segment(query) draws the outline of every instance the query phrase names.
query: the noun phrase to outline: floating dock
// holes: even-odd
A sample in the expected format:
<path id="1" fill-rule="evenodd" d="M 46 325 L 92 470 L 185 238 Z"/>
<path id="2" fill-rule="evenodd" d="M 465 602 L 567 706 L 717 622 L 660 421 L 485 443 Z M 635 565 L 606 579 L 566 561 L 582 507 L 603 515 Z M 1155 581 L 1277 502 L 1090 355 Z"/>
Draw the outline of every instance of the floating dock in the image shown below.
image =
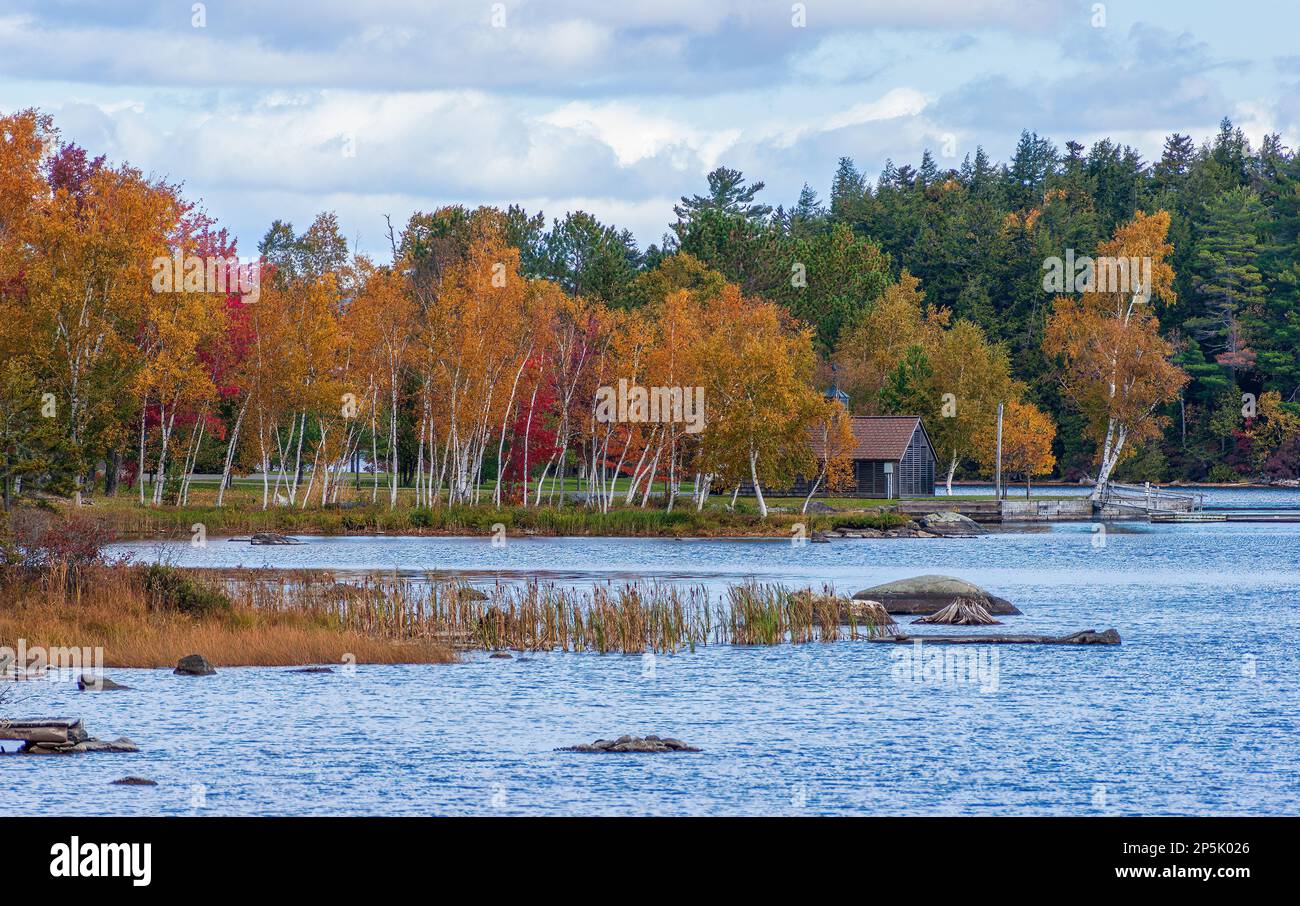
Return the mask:
<path id="1" fill-rule="evenodd" d="M 1222 508 L 1207 510 L 1204 505 L 1204 495 L 1148 486 L 1113 485 L 1098 503 L 1083 495 L 1057 498 L 1010 497 L 1002 500 L 964 499 L 959 496 L 900 500 L 896 507 L 898 513 L 915 517 L 937 512 L 957 512 L 979 523 L 992 523 L 1144 520 L 1154 523 L 1300 523 L 1300 509 L 1278 509 Z"/>

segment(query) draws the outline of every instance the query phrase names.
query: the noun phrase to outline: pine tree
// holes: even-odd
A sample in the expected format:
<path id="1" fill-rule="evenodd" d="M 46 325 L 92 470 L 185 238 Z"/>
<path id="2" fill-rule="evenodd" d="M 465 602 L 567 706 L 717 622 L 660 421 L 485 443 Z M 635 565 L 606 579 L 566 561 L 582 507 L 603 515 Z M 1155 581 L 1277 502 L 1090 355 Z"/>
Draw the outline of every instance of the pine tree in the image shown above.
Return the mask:
<path id="1" fill-rule="evenodd" d="M 1275 161 L 1272 181 L 1266 187 L 1266 196 L 1273 199 L 1267 229 L 1269 241 L 1263 255 L 1263 268 L 1268 288 L 1268 298 L 1258 318 L 1252 323 L 1257 349 L 1257 368 L 1263 380 L 1264 390 L 1277 390 L 1285 401 L 1300 402 L 1300 156 L 1291 156 Z"/>
<path id="2" fill-rule="evenodd" d="M 1023 131 L 1011 162 L 1004 172 L 1007 195 L 1012 210 L 1027 210 L 1041 202 L 1048 177 L 1056 171 L 1058 153 L 1054 145 L 1047 138 L 1041 138 L 1035 133 Z"/>
<path id="3" fill-rule="evenodd" d="M 921 188 L 926 188 L 930 187 L 938 183 L 939 173 L 938 168 L 930 151 L 926 148 L 923 152 L 921 164 L 918 173 L 918 182 Z"/>
<path id="4" fill-rule="evenodd" d="M 751 221 L 765 219 L 772 211 L 771 206 L 755 203 L 755 197 L 766 185 L 761 181 L 746 185 L 745 177 L 741 171 L 719 166 L 707 175 L 709 195 L 682 196 L 680 204 L 673 206 L 679 224 L 690 221 L 704 211 L 715 210 L 731 216 L 738 216 Z"/>
<path id="5" fill-rule="evenodd" d="M 1242 323 L 1253 326 L 1257 323 L 1265 298 L 1263 281 L 1259 266 L 1260 251 L 1257 233 L 1263 214 L 1258 194 L 1240 188 L 1221 193 L 1206 209 L 1206 222 L 1193 265 L 1195 270 L 1193 281 L 1200 313 L 1186 322 L 1186 326 L 1216 354 L 1217 361 L 1234 371 L 1253 367 L 1255 354 L 1248 345 L 1249 337 Z"/>
<path id="6" fill-rule="evenodd" d="M 872 199 L 866 178 L 858 171 L 852 159 L 848 157 L 841 157 L 835 174 L 832 181 L 829 210 L 829 217 L 832 222 L 847 224 L 859 233 L 866 232 L 867 221 L 871 215 Z"/>

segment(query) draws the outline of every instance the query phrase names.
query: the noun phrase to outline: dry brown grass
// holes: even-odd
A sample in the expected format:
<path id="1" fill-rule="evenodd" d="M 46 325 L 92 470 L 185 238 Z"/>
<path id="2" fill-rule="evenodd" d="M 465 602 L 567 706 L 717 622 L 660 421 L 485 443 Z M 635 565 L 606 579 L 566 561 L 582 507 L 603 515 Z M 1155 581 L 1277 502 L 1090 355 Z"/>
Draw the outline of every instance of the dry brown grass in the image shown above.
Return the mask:
<path id="1" fill-rule="evenodd" d="M 200 653 L 216 666 L 278 666 L 341 663 L 349 654 L 355 663 L 443 663 L 455 661 L 454 652 L 434 638 L 381 632 L 371 633 L 346 625 L 335 615 L 307 610 L 259 607 L 234 584 L 230 609 L 200 616 L 149 608 L 140 570 L 120 567 L 94 567 L 78 582 L 70 582 L 60 569 L 37 579 L 11 580 L 0 588 L 0 644 L 14 645 L 19 637 L 30 647 L 103 647 L 106 667 L 173 667 L 184 654 Z"/>

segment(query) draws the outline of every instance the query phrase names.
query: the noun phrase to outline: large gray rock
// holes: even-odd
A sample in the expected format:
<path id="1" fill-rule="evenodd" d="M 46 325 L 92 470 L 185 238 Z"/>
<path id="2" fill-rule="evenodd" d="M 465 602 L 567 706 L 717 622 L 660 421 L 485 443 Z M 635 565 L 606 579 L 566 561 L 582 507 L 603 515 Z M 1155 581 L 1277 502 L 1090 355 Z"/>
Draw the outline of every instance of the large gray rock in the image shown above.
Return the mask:
<path id="1" fill-rule="evenodd" d="M 173 671 L 175 675 L 194 676 L 203 676 L 214 675 L 216 672 L 212 665 L 202 656 L 198 654 L 193 654 L 182 657 Z"/>
<path id="2" fill-rule="evenodd" d="M 82 674 L 77 681 L 78 688 L 83 691 L 105 691 L 128 690 L 132 687 L 119 684 L 103 675 L 89 674 Z"/>
<path id="3" fill-rule="evenodd" d="M 921 516 L 917 521 L 928 532 L 945 537 L 965 537 L 985 534 L 987 530 L 969 518 L 959 513 L 950 511 L 942 511 Z"/>
<path id="4" fill-rule="evenodd" d="M 920 615 L 933 614 L 963 598 L 976 600 L 992 615 L 1017 615 L 1022 613 L 1005 599 L 991 594 L 969 582 L 953 577 L 934 575 L 925 575 L 883 584 L 862 590 L 853 595 L 854 599 L 879 601 L 889 614 L 909 614 Z"/>

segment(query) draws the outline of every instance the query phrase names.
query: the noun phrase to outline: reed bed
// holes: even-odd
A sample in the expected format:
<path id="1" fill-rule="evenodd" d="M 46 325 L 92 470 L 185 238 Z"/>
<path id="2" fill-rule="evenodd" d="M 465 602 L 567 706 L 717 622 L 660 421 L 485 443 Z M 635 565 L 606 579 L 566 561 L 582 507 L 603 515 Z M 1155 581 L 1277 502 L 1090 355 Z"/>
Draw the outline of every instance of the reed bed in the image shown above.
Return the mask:
<path id="1" fill-rule="evenodd" d="M 887 614 L 862 613 L 826 589 L 821 592 L 749 581 L 712 598 L 704 587 L 642 582 L 573 588 L 538 581 L 494 586 L 485 592 L 438 576 L 409 577 L 396 574 L 346 576 L 319 570 L 184 570 L 162 565 L 93 565 L 78 575 L 57 564 L 22 581 L 0 584 L 0 640 L 25 638 L 29 645 L 103 647 L 108 667 L 171 667 L 182 654 L 201 653 L 217 666 L 336 663 L 349 655 L 360 663 L 450 662 L 458 649 L 624 653 L 672 653 L 710 644 L 771 645 L 858 639 L 893 627 Z"/>
<path id="2" fill-rule="evenodd" d="M 718 615 L 727 619 L 730 643 L 742 645 L 772 645 L 788 641 L 795 644 L 836 641 L 845 638 L 856 640 L 885 634 L 895 629 L 895 623 L 882 606 L 873 607 L 836 596 L 828 586 L 816 593 L 810 588 L 791 590 L 781 585 L 759 583 L 752 580 L 730 588 L 728 592 L 728 607 Z"/>
<path id="3" fill-rule="evenodd" d="M 509 585 L 498 584 L 485 593 L 463 583 L 429 576 L 421 582 L 397 575 L 370 576 L 340 583 L 332 573 L 243 570 L 222 574 L 233 595 L 267 611 L 304 611 L 317 619 L 370 635 L 395 638 L 430 638 L 464 649 L 622 653 L 670 653 L 710 644 L 760 645 L 797 644 L 868 638 L 895 628 L 888 614 L 835 596 L 828 588 L 819 592 L 751 581 L 732 587 L 714 600 L 704 587 L 641 582 L 598 584 L 581 589 L 534 581 Z"/>

